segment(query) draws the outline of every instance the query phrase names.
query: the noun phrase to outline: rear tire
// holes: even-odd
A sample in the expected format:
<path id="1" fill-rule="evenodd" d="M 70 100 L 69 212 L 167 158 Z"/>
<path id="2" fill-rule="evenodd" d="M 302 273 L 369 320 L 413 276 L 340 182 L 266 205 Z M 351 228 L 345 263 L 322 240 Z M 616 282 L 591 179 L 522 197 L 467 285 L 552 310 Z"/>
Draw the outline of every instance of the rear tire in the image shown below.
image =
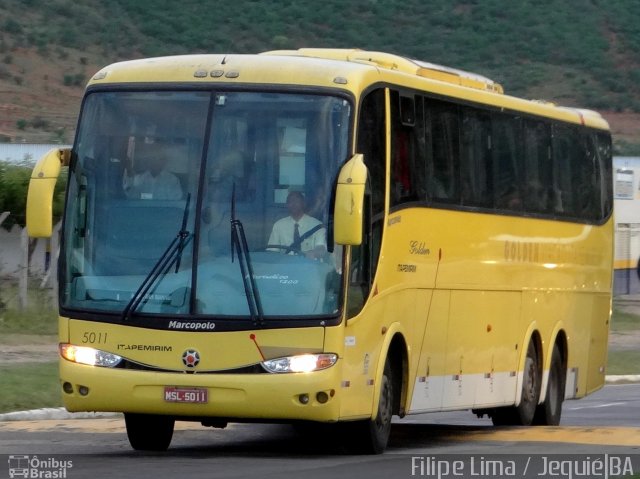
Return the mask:
<path id="1" fill-rule="evenodd" d="M 562 356 L 557 343 L 553 349 L 548 381 L 547 390 L 544 403 L 537 407 L 535 416 L 533 422 L 536 425 L 559 425 L 562 411 L 562 406 L 565 394 L 566 372 L 563 366 Z"/>
<path id="2" fill-rule="evenodd" d="M 493 424 L 497 426 L 506 425 L 531 425 L 535 415 L 540 395 L 541 384 L 540 371 L 537 351 L 533 342 L 530 342 L 527 351 L 523 376 L 521 400 L 518 406 L 513 406 L 494 409 L 491 414 Z"/>
<path id="3" fill-rule="evenodd" d="M 167 416 L 125 413 L 125 423 L 128 437 L 131 447 L 136 450 L 147 451 L 166 451 L 171 443 L 175 421 L 173 418 Z"/>

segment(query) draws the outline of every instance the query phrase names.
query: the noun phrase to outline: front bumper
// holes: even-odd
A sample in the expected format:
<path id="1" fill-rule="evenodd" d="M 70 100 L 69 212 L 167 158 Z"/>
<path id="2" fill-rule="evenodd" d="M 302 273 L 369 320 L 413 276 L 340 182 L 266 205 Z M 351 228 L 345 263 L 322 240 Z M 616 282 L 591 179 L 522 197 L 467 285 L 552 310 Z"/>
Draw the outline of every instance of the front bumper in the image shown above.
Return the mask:
<path id="1" fill-rule="evenodd" d="M 124 412 L 169 415 L 178 417 L 201 418 L 213 417 L 229 419 L 267 421 L 308 420 L 326 422 L 336 421 L 339 416 L 339 362 L 329 369 L 308 373 L 270 374 L 193 374 L 144 371 L 88 366 L 60 359 L 60 376 L 64 406 L 71 412 L 85 411 Z M 165 386 L 204 388 L 208 389 L 208 401 L 204 404 L 176 403 L 164 401 Z M 306 403 L 301 399 L 305 394 L 309 398 Z"/>

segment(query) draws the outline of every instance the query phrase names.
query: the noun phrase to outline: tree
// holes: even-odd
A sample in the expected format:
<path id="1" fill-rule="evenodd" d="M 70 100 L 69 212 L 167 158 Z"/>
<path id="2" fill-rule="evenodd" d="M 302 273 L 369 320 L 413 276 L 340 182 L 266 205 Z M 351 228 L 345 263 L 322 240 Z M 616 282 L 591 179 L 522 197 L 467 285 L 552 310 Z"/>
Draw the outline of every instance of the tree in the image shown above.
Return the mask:
<path id="1" fill-rule="evenodd" d="M 10 163 L 6 161 L 0 161 L 0 212 L 8 211 L 12 214 L 3 222 L 2 226 L 9 230 L 16 224 L 24 228 L 26 220 L 26 203 L 29 181 L 33 167 L 33 163 L 26 161 L 18 163 Z M 64 192 L 66 188 L 66 174 L 63 173 L 58 180 L 54 193 L 54 202 L 53 206 L 54 218 L 54 222 L 58 220 L 62 212 L 64 200 Z"/>
<path id="2" fill-rule="evenodd" d="M 22 226 L 25 224 L 26 212 L 26 197 L 31 170 L 30 168 L 22 164 L 17 165 L 6 162 L 0 162 L 0 211 L 9 211 L 11 214 L 5 221 L 2 226 L 9 230 L 16 223 Z"/>

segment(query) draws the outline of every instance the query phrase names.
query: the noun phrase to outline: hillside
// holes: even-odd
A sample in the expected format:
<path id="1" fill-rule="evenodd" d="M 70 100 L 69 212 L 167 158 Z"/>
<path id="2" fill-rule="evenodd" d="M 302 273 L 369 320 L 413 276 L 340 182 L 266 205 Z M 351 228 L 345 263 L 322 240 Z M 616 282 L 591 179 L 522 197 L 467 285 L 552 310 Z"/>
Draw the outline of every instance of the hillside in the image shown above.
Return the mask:
<path id="1" fill-rule="evenodd" d="M 99 67 L 117 60 L 191 52 L 256 52 L 273 49 L 315 46 L 360 48 L 385 51 L 477 72 L 504 84 L 506 93 L 600 110 L 611 123 L 618 154 L 640 154 L 640 4 L 637 0 L 548 0 L 513 2 L 498 0 L 375 0 L 348 1 L 328 0 L 237 1 L 219 0 L 215 2 L 156 0 L 0 0 L 0 141 L 68 141 L 72 139 L 84 84 Z"/>

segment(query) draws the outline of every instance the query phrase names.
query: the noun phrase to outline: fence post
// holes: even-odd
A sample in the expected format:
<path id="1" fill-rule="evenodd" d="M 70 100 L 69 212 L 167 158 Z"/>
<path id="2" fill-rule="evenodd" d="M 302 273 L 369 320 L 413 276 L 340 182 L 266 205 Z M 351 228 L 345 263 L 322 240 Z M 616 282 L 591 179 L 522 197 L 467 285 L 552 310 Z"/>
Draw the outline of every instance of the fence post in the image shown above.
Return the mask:
<path id="1" fill-rule="evenodd" d="M 29 239 L 26 227 L 21 229 L 20 242 L 20 249 L 21 259 L 19 269 L 19 290 L 18 303 L 19 309 L 24 310 L 28 304 L 27 298 L 29 263 Z"/>
<path id="2" fill-rule="evenodd" d="M 51 255 L 49 269 L 51 273 L 52 297 L 54 306 L 57 308 L 58 294 L 58 261 L 60 250 L 60 235 L 62 223 L 61 221 L 54 227 L 51 239 Z"/>

